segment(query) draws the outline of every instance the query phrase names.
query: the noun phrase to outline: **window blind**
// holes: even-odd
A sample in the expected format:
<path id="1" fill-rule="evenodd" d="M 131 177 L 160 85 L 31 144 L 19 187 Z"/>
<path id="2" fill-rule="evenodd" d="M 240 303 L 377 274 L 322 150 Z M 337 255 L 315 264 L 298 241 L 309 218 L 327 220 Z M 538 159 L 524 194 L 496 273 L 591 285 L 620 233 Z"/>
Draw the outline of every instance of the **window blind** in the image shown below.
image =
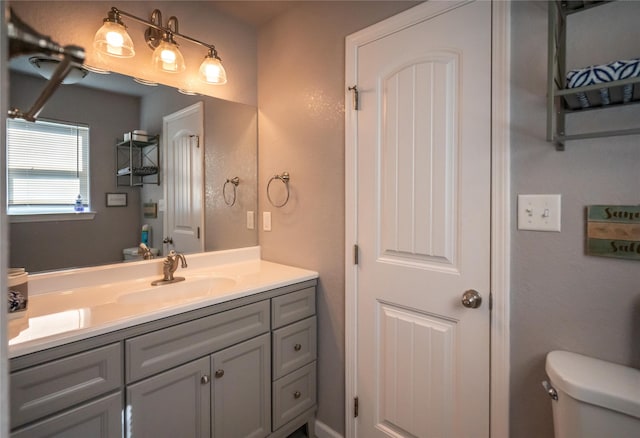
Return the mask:
<path id="1" fill-rule="evenodd" d="M 72 212 L 78 194 L 82 197 L 84 207 L 88 210 L 90 205 L 89 188 L 89 127 L 75 124 L 39 120 L 34 123 L 18 119 L 7 119 L 7 210 L 9 214 L 37 214 L 67 212 Z"/>

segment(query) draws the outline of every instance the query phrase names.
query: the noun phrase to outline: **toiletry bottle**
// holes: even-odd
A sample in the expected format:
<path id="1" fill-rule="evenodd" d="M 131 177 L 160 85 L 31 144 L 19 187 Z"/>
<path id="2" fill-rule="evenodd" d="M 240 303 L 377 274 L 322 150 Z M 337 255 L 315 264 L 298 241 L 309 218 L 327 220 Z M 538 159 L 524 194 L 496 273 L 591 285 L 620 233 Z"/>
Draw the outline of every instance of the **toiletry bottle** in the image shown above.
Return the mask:
<path id="1" fill-rule="evenodd" d="M 76 199 L 74 207 L 74 211 L 78 212 L 82 212 L 84 210 L 82 198 L 80 194 L 79 194 Z"/>
<path id="2" fill-rule="evenodd" d="M 143 243 L 148 246 L 150 246 L 149 237 L 150 231 L 150 227 L 147 223 L 142 226 L 141 239 L 141 243 Z"/>

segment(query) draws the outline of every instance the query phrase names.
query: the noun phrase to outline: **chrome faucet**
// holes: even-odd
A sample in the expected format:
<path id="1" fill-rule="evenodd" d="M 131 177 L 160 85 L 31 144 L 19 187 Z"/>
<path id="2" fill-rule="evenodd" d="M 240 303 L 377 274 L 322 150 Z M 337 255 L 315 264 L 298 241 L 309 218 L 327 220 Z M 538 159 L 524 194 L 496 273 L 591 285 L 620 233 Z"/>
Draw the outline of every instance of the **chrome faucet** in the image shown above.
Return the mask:
<path id="1" fill-rule="evenodd" d="M 138 250 L 138 254 L 142 255 L 144 260 L 154 259 L 154 255 L 146 244 L 142 243 L 140 243 Z"/>
<path id="2" fill-rule="evenodd" d="M 181 268 L 187 268 L 187 264 L 185 256 L 181 253 L 171 250 L 167 256 L 163 263 L 163 279 L 153 281 L 152 285 L 157 285 L 168 284 L 176 282 L 185 280 L 185 277 L 174 277 L 174 273 L 178 267 L 178 263 L 181 262 Z"/>

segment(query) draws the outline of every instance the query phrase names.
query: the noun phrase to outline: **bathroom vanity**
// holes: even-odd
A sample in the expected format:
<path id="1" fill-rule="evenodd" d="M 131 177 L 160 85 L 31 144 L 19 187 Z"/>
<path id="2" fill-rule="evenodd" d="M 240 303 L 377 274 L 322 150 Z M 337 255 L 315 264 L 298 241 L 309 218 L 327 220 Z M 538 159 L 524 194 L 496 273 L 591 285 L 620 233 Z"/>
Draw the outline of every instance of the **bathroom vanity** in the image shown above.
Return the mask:
<path id="1" fill-rule="evenodd" d="M 19 334 L 24 340 L 10 344 L 12 437 L 42 437 L 60 433 L 67 437 L 268 437 L 285 437 L 305 425 L 312 437 L 316 405 L 316 273 L 258 260 L 247 260 L 210 267 L 204 254 L 194 268 L 180 271 L 188 279 L 175 289 L 170 285 L 151 288 L 144 286 L 153 276 L 133 279 L 110 285 L 84 286 L 34 296 L 30 304 L 29 327 Z M 39 325 L 36 318 L 81 311 L 84 319 L 76 328 L 48 335 L 25 334 Z M 58 293 L 58 302 L 75 293 L 91 293 L 96 287 L 101 293 L 88 308 L 58 310 L 49 301 Z M 128 266 L 119 274 L 125 278 L 135 272 L 136 266 Z M 151 269 L 147 263 L 137 261 L 138 268 Z M 47 307 L 55 313 L 39 315 Z M 200 289 L 201 295 L 184 292 Z"/>

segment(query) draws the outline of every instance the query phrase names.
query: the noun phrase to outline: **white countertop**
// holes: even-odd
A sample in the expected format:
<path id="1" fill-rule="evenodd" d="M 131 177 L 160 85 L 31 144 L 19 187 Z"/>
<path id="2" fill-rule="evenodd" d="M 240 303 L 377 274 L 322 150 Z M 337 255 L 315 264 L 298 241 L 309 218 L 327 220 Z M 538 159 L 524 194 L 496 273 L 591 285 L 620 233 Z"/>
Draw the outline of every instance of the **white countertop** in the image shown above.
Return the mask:
<path id="1" fill-rule="evenodd" d="M 259 247 L 245 249 L 188 255 L 189 268 L 176 270 L 175 277 L 181 276 L 187 279 L 170 285 L 151 286 L 152 281 L 161 278 L 161 259 L 151 262 L 139 262 L 111 265 L 104 267 L 77 269 L 58 273 L 30 276 L 28 309 L 23 316 L 9 321 L 9 357 L 16 357 L 143 323 L 300 282 L 317 278 L 317 272 L 259 260 Z"/>

